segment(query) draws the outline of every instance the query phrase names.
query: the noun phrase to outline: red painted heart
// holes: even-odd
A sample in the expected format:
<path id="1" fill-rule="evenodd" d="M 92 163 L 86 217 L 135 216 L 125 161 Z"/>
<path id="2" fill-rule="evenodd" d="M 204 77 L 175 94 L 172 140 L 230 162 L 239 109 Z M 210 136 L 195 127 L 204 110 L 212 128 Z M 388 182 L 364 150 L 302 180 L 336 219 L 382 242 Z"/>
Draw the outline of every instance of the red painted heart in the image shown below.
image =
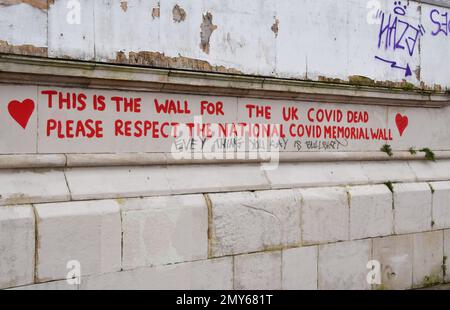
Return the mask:
<path id="1" fill-rule="evenodd" d="M 408 125 L 408 118 L 407 116 L 403 116 L 399 113 L 398 112 L 395 119 L 396 123 L 400 136 L 402 136 L 404 132 Z"/>
<path id="2" fill-rule="evenodd" d="M 35 108 L 35 104 L 33 100 L 29 99 L 22 100 L 24 101 L 12 100 L 8 105 L 8 110 L 11 116 L 21 127 L 25 129 L 31 116 L 33 113 Z"/>

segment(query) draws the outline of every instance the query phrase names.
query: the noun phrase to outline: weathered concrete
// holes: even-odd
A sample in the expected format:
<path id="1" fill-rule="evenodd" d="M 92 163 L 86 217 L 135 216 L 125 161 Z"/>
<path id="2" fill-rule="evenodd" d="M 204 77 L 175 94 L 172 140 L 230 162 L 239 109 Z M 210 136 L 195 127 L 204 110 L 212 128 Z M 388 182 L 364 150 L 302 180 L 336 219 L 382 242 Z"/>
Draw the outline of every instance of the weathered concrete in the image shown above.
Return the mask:
<path id="1" fill-rule="evenodd" d="M 304 247 L 288 249 L 282 251 L 282 289 L 289 290 L 317 290 L 317 270 L 318 246 L 311 246 L 309 247 Z"/>
<path id="2" fill-rule="evenodd" d="M 0 207 L 0 288 L 5 288 L 19 286 L 33 283 L 34 279 L 35 257 L 35 220 L 33 210 L 31 206 L 23 205 L 25 206 L 4 206 Z"/>
<path id="3" fill-rule="evenodd" d="M 281 252 L 277 251 L 278 252 L 268 252 L 242 255 L 234 256 L 234 289 L 241 290 L 249 289 L 266 290 L 274 290 L 281 289 L 282 286 L 281 281 Z"/>
<path id="4" fill-rule="evenodd" d="M 0 25 L 1 40 L 12 46 L 15 53 L 125 63 L 135 63 L 136 54 L 140 54 L 138 65 L 209 71 L 242 72 L 246 74 L 316 80 L 331 83 L 346 83 L 407 88 L 413 86 L 442 90 L 449 85 L 450 75 L 440 67 L 439 59 L 445 58 L 450 48 L 445 32 L 436 26 L 436 20 L 450 9 L 430 4 L 420 4 L 414 0 L 409 2 L 401 19 L 410 26 L 422 25 L 417 35 L 421 45 L 400 41 L 401 46 L 408 44 L 408 49 L 401 49 L 388 42 L 385 32 L 380 30 L 383 13 L 386 21 L 390 14 L 394 15 L 395 3 L 387 0 L 362 5 L 358 0 L 347 0 L 343 2 L 304 0 L 301 5 L 302 10 L 295 9 L 299 4 L 295 0 L 281 1 L 268 0 L 264 4 L 235 1 L 226 4 L 217 0 L 206 3 L 192 3 L 185 0 L 155 0 L 130 4 L 117 0 L 94 3 L 83 0 L 80 5 L 67 8 L 66 1 L 52 1 L 50 5 L 42 1 L 9 1 L 0 8 L 0 19 L 6 21 Z M 199 61 L 210 65 L 203 68 L 198 66 Z M 185 61 L 172 60 L 183 56 Z M 398 67 L 392 67 L 390 62 L 394 62 Z M 2 50 L 8 52 L 10 48 Z"/>
<path id="5" fill-rule="evenodd" d="M 409 184 L 393 184 L 394 196 L 394 230 L 396 234 L 399 234 L 431 230 L 431 191 L 429 185 L 426 183 L 413 183 Z"/>
<path id="6" fill-rule="evenodd" d="M 123 269 L 132 269 L 138 267 L 167 264 L 204 259 L 208 257 L 208 211 L 203 195 L 187 195 L 181 196 L 157 197 L 138 199 L 123 199 L 118 201 L 122 209 L 122 238 L 123 250 L 122 254 L 123 264 Z"/>
<path id="7" fill-rule="evenodd" d="M 361 240 L 355 241 L 342 242 L 333 244 L 321 245 L 319 247 L 318 274 L 318 288 L 327 290 L 334 289 L 344 290 L 357 289 L 369 289 L 370 287 L 366 280 L 368 271 L 366 267 L 367 263 L 371 260 L 372 250 L 372 240 Z"/>
<path id="8" fill-rule="evenodd" d="M 81 269 L 81 275 L 99 274 L 117 271 L 121 270 L 121 228 L 120 209 L 118 203 L 112 200 L 103 200 L 104 201 L 72 202 L 35 205 L 37 228 L 37 243 L 36 274 L 38 282 L 44 282 L 65 279 L 70 270 L 67 264 L 71 261 L 79 261 Z"/>
<path id="9" fill-rule="evenodd" d="M 333 242 L 347 240 L 349 236 L 349 211 L 347 194 L 344 188 L 331 187 L 325 188 L 303 189 L 299 191 L 302 201 L 302 212 L 301 216 L 302 226 L 302 240 L 303 244 L 313 244 Z"/>
<path id="10" fill-rule="evenodd" d="M 450 263 L 449 259 L 450 255 L 450 230 L 445 230 L 444 233 L 444 254 L 442 266 L 444 274 L 444 278 L 445 282 L 450 282 Z"/>
<path id="11" fill-rule="evenodd" d="M 350 239 L 359 239 L 389 235 L 393 233 L 393 209 L 392 194 L 386 185 L 367 185 L 363 186 L 350 187 L 348 191 L 350 210 Z"/>
<path id="12" fill-rule="evenodd" d="M 432 194 L 432 217 L 433 229 L 443 229 L 450 228 L 450 182 L 430 182 L 429 184 L 431 188 Z"/>
<path id="13" fill-rule="evenodd" d="M 260 251 L 281 247 L 300 245 L 301 240 L 300 221 L 300 204 L 297 200 L 293 190 L 281 190 L 279 191 L 262 191 L 253 193 L 245 192 L 208 195 L 211 205 L 212 216 L 210 229 L 211 255 L 219 256 Z"/>
<path id="14" fill-rule="evenodd" d="M 412 288 L 413 270 L 413 235 L 402 235 L 400 236 L 393 236 L 381 238 L 377 238 L 373 240 L 373 259 L 380 262 L 382 275 L 381 280 L 381 284 L 374 287 L 377 289 L 393 289 L 397 290 L 402 289 L 408 289 Z"/>
<path id="15" fill-rule="evenodd" d="M 118 272 L 95 276 L 83 277 L 81 282 L 80 289 L 85 290 L 108 289 L 113 290 L 134 289 L 138 290 L 159 289 L 165 289 L 184 290 L 188 289 L 199 290 L 213 289 L 222 290 L 231 290 L 233 287 L 233 266 L 231 257 L 217 259 L 192 262 L 162 266 L 141 268 L 136 269 L 129 271 Z"/>
<path id="16" fill-rule="evenodd" d="M 437 231 L 435 232 L 419 233 L 413 235 L 413 286 L 416 287 L 432 286 L 443 282 L 443 243 L 444 237 L 442 231 Z"/>
<path id="17" fill-rule="evenodd" d="M 64 201 L 69 200 L 70 197 L 63 171 L 40 169 L 36 170 L 0 170 L 0 205 L 21 204 L 60 201 Z"/>

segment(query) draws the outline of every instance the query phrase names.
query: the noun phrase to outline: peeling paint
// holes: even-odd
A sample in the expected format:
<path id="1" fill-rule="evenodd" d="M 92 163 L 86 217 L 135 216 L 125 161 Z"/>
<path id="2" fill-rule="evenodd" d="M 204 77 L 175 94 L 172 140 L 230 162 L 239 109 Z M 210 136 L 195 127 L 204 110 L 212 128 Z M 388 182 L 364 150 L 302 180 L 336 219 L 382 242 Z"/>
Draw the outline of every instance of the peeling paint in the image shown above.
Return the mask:
<path id="1" fill-rule="evenodd" d="M 217 25 L 213 25 L 213 18 L 212 13 L 208 12 L 205 14 L 203 14 L 203 21 L 200 27 L 201 29 L 200 38 L 201 36 L 201 42 L 200 46 L 203 51 L 207 54 L 209 54 L 210 48 L 210 38 L 213 32 L 213 31 L 217 29 Z"/>
<path id="2" fill-rule="evenodd" d="M 48 48 L 46 47 L 38 47 L 31 45 L 11 45 L 6 41 L 4 41 L 0 40 L 0 53 L 12 54 L 25 55 L 36 56 L 47 57 L 48 55 Z"/>
<path id="3" fill-rule="evenodd" d="M 424 90 L 433 91 L 439 92 L 442 91 L 442 87 L 439 85 L 434 85 L 430 86 L 425 83 L 426 82 L 421 81 L 420 84 L 420 88 Z"/>
<path id="4" fill-rule="evenodd" d="M 434 84 L 431 89 L 430 87 L 429 89 L 437 92 L 441 92 L 445 90 L 444 89 L 441 85 L 437 84 Z"/>
<path id="5" fill-rule="evenodd" d="M 376 81 L 370 78 L 363 76 L 357 75 L 349 76 L 347 81 L 337 78 L 330 78 L 323 76 L 318 76 L 318 81 L 323 82 L 343 84 L 348 84 L 362 86 L 384 87 L 389 88 L 396 88 L 406 90 L 421 90 L 425 91 L 426 90 L 441 91 L 441 89 L 437 89 L 435 84 L 435 87 L 430 87 L 421 82 L 421 87 L 418 87 L 404 79 L 400 82 L 396 82 L 387 80 L 383 81 Z"/>
<path id="6" fill-rule="evenodd" d="M 140 65 L 164 68 L 187 69 L 208 72 L 229 73 L 236 74 L 244 74 L 240 71 L 232 68 L 227 68 L 223 66 L 213 66 L 207 61 L 180 56 L 172 57 L 165 56 L 163 53 L 146 51 L 139 52 L 128 52 L 128 58 L 124 52 L 117 52 L 115 62 L 117 63 L 135 65 Z"/>
<path id="7" fill-rule="evenodd" d="M 176 4 L 173 9 L 172 11 L 173 17 L 173 21 L 179 23 L 184 21 L 186 17 L 186 13 L 184 9 L 182 8 L 177 4 Z"/>
<path id="8" fill-rule="evenodd" d="M 381 63 L 365 61 L 373 58 L 371 53 L 364 61 L 368 69 L 358 63 L 355 67 L 347 62 L 360 52 L 366 55 L 372 47 L 358 42 L 366 31 L 355 32 L 354 25 L 340 25 L 350 28 L 342 32 L 324 35 L 320 48 L 311 43 L 316 39 L 313 28 L 302 29 L 300 17 L 292 11 L 294 0 L 287 1 L 278 9 L 276 0 L 269 0 L 269 6 L 238 2 L 232 7 L 219 5 L 213 7 L 221 16 L 220 21 L 210 5 L 202 4 L 188 7 L 186 2 L 174 1 L 161 13 L 161 2 L 156 0 L 144 5 L 144 1 L 104 1 L 94 7 L 83 8 L 98 15 L 98 20 L 112 17 L 110 22 L 93 26 L 94 21 L 90 19 L 81 26 L 80 32 L 72 31 L 73 25 L 55 22 L 67 9 L 62 1 L 46 0 L 0 0 L 1 21 L 0 28 L 0 53 L 27 55 L 65 59 L 100 61 L 108 59 L 115 61 L 117 51 L 126 51 L 126 63 L 154 63 L 171 68 L 166 64 L 173 64 L 175 68 L 196 69 L 218 72 L 238 72 L 234 68 L 242 70 L 244 74 L 345 84 L 441 92 L 448 91 L 449 74 L 433 57 L 433 50 L 445 50 L 443 37 L 430 35 L 430 39 L 417 41 L 417 47 L 420 55 L 411 60 L 399 62 L 399 66 L 409 65 L 413 74 L 406 77 L 402 74 L 397 74 L 386 65 L 385 71 L 374 68 Z M 422 21 L 432 25 L 428 17 L 432 7 L 427 5 L 421 8 L 425 17 Z M 308 11 L 323 10 L 322 4 L 311 2 L 308 6 Z M 138 51 L 158 51 L 151 60 Z M 223 25 L 221 20 L 234 12 L 239 15 Z M 288 28 L 299 29 L 299 33 L 287 31 L 284 35 L 280 32 Z M 122 27 L 110 31 L 115 19 Z M 359 18 L 352 8 L 348 13 L 351 18 Z M 175 23 L 181 32 L 168 30 Z M 128 61 L 128 51 L 137 51 L 132 56 Z M 340 20 L 336 19 L 329 22 L 339 26 Z M 303 37 L 302 43 L 295 39 L 299 34 Z M 326 9 L 331 13 L 341 6 Z M 214 61 L 207 58 L 208 54 L 214 54 Z M 303 46 L 313 46 L 312 50 L 304 49 Z M 349 33 L 358 35 L 350 40 Z M 343 49 L 351 56 L 344 57 Z M 212 65 L 197 59 L 209 60 Z M 117 36 L 118 40 L 111 40 L 112 35 Z M 169 60 L 163 55 L 174 56 Z M 300 16 L 306 18 L 309 12 Z M 335 14 L 345 14 L 338 10 Z M 45 10 L 51 7 L 49 14 Z M 318 28 L 319 34 L 324 29 Z M 277 44 L 272 44 L 274 38 Z"/>
<path id="9" fill-rule="evenodd" d="M 128 2 L 126 1 L 121 1 L 120 4 L 120 6 L 124 13 L 125 12 L 126 12 L 128 8 Z"/>
<path id="10" fill-rule="evenodd" d="M 348 81 L 350 84 L 359 85 L 366 85 L 371 86 L 369 85 L 374 85 L 374 80 L 364 76 L 358 75 L 348 76 Z"/>
<path id="11" fill-rule="evenodd" d="M 271 28 L 272 31 L 275 35 L 276 38 L 278 36 L 279 28 L 279 18 L 278 20 L 275 16 L 274 18 L 274 22 Z"/>
<path id="12" fill-rule="evenodd" d="M 413 71 L 416 77 L 416 79 L 420 81 L 421 77 L 421 67 L 419 66 L 418 65 L 414 71 Z"/>
<path id="13" fill-rule="evenodd" d="M 318 76 L 318 81 L 320 82 L 337 83 L 345 83 L 345 81 L 338 78 L 331 78 L 323 76 Z"/>
<path id="14" fill-rule="evenodd" d="M 161 17 L 160 16 L 160 3 L 159 1 L 157 7 L 154 7 L 152 10 L 152 14 L 151 14 L 153 19 Z"/>
<path id="15" fill-rule="evenodd" d="M 46 10 L 48 9 L 50 5 L 54 4 L 54 0 L 0 0 L 0 5 L 3 6 L 11 6 L 20 4 L 24 3 L 41 10 Z"/>

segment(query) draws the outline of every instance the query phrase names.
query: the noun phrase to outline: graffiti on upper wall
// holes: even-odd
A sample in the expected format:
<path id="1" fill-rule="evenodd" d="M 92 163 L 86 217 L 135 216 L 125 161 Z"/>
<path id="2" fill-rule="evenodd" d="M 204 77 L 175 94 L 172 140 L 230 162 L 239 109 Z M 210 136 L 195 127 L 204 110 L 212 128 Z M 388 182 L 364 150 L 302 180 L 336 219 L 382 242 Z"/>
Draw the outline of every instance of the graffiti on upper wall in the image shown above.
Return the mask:
<path id="1" fill-rule="evenodd" d="M 418 49 L 418 43 L 421 36 L 425 35 L 426 31 L 424 26 L 420 24 L 416 25 L 412 24 L 408 19 L 407 15 L 408 9 L 408 4 L 404 4 L 400 1 L 395 1 L 393 10 L 390 12 L 379 11 L 377 15 L 381 20 L 378 35 L 378 49 L 386 51 L 384 52 L 393 51 L 400 53 L 406 53 L 407 56 L 412 57 Z M 407 77 L 412 75 L 411 69 L 409 63 L 403 64 L 399 64 L 397 60 L 384 56 L 376 55 L 375 59 L 391 66 L 392 69 L 404 71 L 404 76 Z"/>
<path id="2" fill-rule="evenodd" d="M 436 8 L 430 11 L 430 20 L 433 25 L 434 29 L 433 27 L 431 34 L 434 36 L 449 36 L 450 30 L 450 23 L 449 16 L 448 12 L 440 10 Z"/>
<path id="3" fill-rule="evenodd" d="M 415 26 L 406 20 L 407 9 L 407 5 L 402 5 L 400 1 L 394 3 L 394 7 L 393 12 L 387 14 L 383 12 L 381 14 L 381 22 L 378 37 L 378 48 L 384 47 L 386 49 L 403 50 L 409 54 L 409 56 L 413 56 L 420 36 L 425 34 L 425 28 L 421 25 Z"/>
<path id="4" fill-rule="evenodd" d="M 424 13 L 422 18 L 412 16 L 408 16 L 409 2 L 394 1 L 392 10 L 384 11 L 378 8 L 374 17 L 378 19 L 379 28 L 378 32 L 377 45 L 379 52 L 374 56 L 375 60 L 389 66 L 394 70 L 399 70 L 403 71 L 405 78 L 413 75 L 411 70 L 413 58 L 420 50 L 420 39 L 426 35 L 430 35 L 433 37 L 448 37 L 450 34 L 450 23 L 448 11 L 442 8 L 432 8 L 429 13 Z M 428 25 L 427 30 L 422 24 L 413 22 L 423 20 Z M 405 58 L 410 60 L 405 62 Z M 421 12 L 421 6 L 418 11 Z M 402 59 L 403 63 L 399 60 Z"/>

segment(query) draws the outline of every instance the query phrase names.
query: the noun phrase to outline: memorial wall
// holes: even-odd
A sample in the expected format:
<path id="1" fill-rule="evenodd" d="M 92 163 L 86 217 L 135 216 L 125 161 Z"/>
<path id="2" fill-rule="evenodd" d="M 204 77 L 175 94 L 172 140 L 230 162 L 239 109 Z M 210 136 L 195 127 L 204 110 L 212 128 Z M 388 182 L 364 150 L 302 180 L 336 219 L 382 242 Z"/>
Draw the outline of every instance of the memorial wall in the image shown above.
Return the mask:
<path id="1" fill-rule="evenodd" d="M 379 151 L 386 143 L 394 150 L 405 151 L 427 147 L 436 150 L 450 150 L 450 134 L 447 130 L 448 108 L 424 108 L 401 106 L 384 106 L 380 98 L 380 105 L 335 104 L 287 100 L 162 93 L 34 86 L 0 85 L 2 105 L 0 115 L 4 130 L 0 132 L 1 138 L 0 153 L 7 154 L 92 153 L 173 153 L 193 151 L 206 152 L 280 152 Z"/>
<path id="2" fill-rule="evenodd" d="M 450 68 L 447 60 L 450 54 L 449 1 L 272 0 L 252 1 L 98 0 L 12 1 L 0 1 L 0 289 L 415 289 L 449 282 L 450 226 Z"/>

